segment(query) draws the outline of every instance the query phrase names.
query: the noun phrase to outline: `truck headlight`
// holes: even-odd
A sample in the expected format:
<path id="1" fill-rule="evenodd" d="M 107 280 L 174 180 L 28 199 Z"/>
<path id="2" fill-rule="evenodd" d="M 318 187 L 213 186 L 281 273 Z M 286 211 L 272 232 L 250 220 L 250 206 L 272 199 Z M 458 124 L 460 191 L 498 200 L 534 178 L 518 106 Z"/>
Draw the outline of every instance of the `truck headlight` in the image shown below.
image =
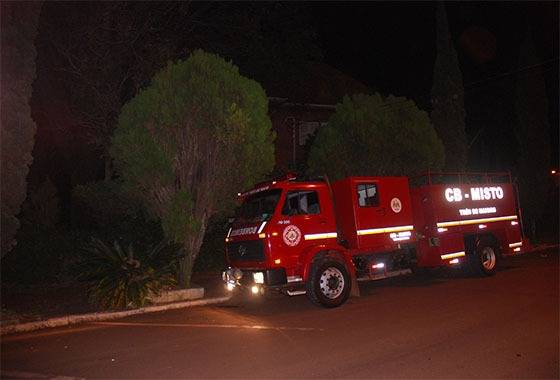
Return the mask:
<path id="1" fill-rule="evenodd" d="M 254 272 L 253 275 L 253 279 L 256 284 L 264 284 L 264 276 L 263 272 Z"/>

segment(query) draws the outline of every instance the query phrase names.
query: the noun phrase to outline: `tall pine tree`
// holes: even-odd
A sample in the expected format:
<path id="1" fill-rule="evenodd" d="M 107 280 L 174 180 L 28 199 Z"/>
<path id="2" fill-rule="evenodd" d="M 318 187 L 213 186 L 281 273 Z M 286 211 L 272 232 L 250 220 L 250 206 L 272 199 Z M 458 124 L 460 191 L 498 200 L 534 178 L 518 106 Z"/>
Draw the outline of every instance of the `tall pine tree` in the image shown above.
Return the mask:
<path id="1" fill-rule="evenodd" d="M 465 127 L 464 93 L 463 82 L 456 51 L 450 33 L 445 8 L 443 2 L 438 2 L 436 14 L 436 39 L 437 55 L 434 67 L 432 94 L 432 107 L 431 118 L 435 128 L 444 145 L 446 161 L 445 168 L 449 170 L 458 171 L 464 170 L 467 162 L 467 145 Z"/>
<path id="2" fill-rule="evenodd" d="M 525 226 L 530 232 L 530 236 L 535 237 L 537 221 L 545 210 L 547 199 L 548 173 L 551 155 L 550 148 L 550 131 L 548 117 L 548 107 L 546 89 L 542 68 L 536 55 L 530 32 L 528 31 L 520 50 L 518 66 L 519 70 L 516 83 L 516 110 L 517 122 L 515 128 L 515 134 L 518 144 L 517 172 L 520 186 L 520 201 L 523 208 L 525 219 Z"/>

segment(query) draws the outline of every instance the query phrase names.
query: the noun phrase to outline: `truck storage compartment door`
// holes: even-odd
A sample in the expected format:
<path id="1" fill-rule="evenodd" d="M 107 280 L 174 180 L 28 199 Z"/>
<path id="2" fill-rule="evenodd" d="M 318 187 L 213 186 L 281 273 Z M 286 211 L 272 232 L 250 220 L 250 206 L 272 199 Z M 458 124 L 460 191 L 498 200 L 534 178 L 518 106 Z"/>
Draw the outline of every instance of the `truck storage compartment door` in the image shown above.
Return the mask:
<path id="1" fill-rule="evenodd" d="M 358 177 L 353 181 L 355 214 L 359 249 L 370 249 L 374 251 L 385 251 L 394 250 L 398 244 L 414 241 L 413 232 L 412 210 L 407 178 L 403 177 Z"/>

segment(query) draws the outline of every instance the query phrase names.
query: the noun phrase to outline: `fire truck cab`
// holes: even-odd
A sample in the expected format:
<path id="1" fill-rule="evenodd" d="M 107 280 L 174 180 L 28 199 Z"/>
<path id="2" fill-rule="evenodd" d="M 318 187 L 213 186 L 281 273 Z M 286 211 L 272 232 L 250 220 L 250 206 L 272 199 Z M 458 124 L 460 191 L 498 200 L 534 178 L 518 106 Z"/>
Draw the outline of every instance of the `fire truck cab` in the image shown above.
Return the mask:
<path id="1" fill-rule="evenodd" d="M 252 190 L 238 194 L 242 202 L 226 236 L 226 259 L 229 266 L 222 274 L 228 290 L 249 289 L 254 294 L 261 294 L 267 290 L 276 289 L 290 295 L 307 294 L 313 303 L 327 307 L 336 307 L 345 302 L 350 294 L 358 292 L 357 281 L 374 280 L 407 273 L 416 268 L 463 264 L 467 262 L 478 274 L 489 275 L 494 273 L 499 255 L 520 251 L 522 243 L 518 220 L 518 212 L 511 183 L 490 184 L 480 181 L 473 185 L 455 180 L 451 186 L 431 175 L 413 180 L 419 184 L 411 188 L 408 177 L 349 177 L 330 184 L 326 179 L 299 181 L 293 176 L 289 175 L 284 178 L 256 185 Z"/>

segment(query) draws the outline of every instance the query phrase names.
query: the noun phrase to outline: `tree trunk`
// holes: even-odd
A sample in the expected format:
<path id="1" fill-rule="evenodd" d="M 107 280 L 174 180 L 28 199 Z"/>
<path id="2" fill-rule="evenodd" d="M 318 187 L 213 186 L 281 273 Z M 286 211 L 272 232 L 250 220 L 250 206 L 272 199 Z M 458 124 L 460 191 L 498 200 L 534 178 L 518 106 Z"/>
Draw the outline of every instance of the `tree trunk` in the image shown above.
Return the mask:
<path id="1" fill-rule="evenodd" d="M 179 284 L 182 288 L 189 288 L 192 275 L 192 270 L 202 244 L 205 230 L 204 227 L 198 234 L 194 234 L 187 237 L 183 246 L 184 255 L 180 262 L 179 267 L 179 272 L 178 276 Z"/>
<path id="2" fill-rule="evenodd" d="M 191 254 L 185 252 L 185 254 L 180 260 L 178 278 L 179 286 L 186 289 L 190 286 L 190 282 L 192 277 L 192 269 L 194 265 L 194 260 Z"/>

